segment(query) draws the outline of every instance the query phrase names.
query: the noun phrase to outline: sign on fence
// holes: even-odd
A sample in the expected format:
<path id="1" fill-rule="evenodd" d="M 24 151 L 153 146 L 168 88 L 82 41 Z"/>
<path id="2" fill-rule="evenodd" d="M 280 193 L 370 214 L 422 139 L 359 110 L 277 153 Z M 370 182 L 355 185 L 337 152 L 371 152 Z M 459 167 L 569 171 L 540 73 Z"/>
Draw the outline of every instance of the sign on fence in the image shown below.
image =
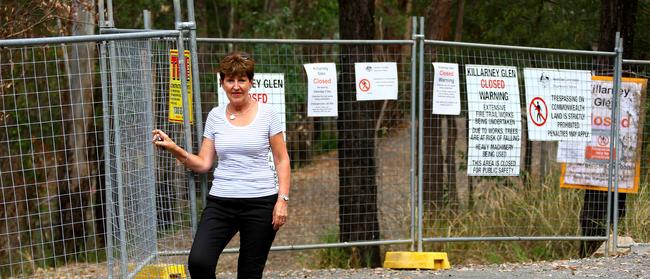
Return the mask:
<path id="1" fill-rule="evenodd" d="M 469 117 L 468 171 L 469 176 L 518 176 L 520 168 L 521 132 L 520 102 L 517 73 L 517 67 L 484 65 L 466 65 L 466 76 Z"/>
<path id="2" fill-rule="evenodd" d="M 645 119 L 645 113 L 643 105 L 644 93 L 647 87 L 647 79 L 631 78 L 623 78 L 619 92 L 620 117 L 616 123 L 612 123 L 611 115 L 612 105 L 612 93 L 613 89 L 611 77 L 594 76 L 591 91 L 593 103 L 592 112 L 592 137 L 584 146 L 584 163 L 566 163 L 562 165 L 562 171 L 560 179 L 560 187 L 568 188 L 588 189 L 606 191 L 608 182 L 608 163 L 610 155 L 611 129 L 613 125 L 619 125 L 620 156 L 619 171 L 619 192 L 632 193 L 638 192 L 640 169 L 641 150 L 640 146 L 643 129 L 643 119 Z M 614 150 L 614 156 L 619 151 Z M 558 150 L 558 153 L 567 151 Z"/>
<path id="3" fill-rule="evenodd" d="M 337 79 L 336 65 L 333 63 L 315 63 L 311 64 L 303 64 L 307 75 L 308 93 L 308 100 L 307 105 L 308 109 L 307 113 L 309 117 L 338 116 Z"/>
<path id="4" fill-rule="evenodd" d="M 445 63 L 433 62 L 434 72 L 434 77 L 432 105 L 432 114 L 453 115 L 460 115 L 460 89 L 458 63 Z"/>
<path id="5" fill-rule="evenodd" d="M 591 138 L 591 71 L 555 69 L 546 69 L 524 68 L 524 75 L 526 98 L 526 109 L 528 128 L 528 136 L 531 141 L 554 141 L 558 140 L 587 141 Z"/>
<path id="6" fill-rule="evenodd" d="M 180 73 L 180 67 L 178 59 L 178 49 L 170 49 L 169 62 L 170 63 L 169 68 L 170 69 L 169 76 L 169 114 L 168 118 L 170 122 L 183 123 L 183 108 L 181 84 Z M 187 84 L 189 109 L 190 123 L 193 124 L 192 95 L 191 66 L 190 53 L 189 49 L 184 51 L 185 57 L 185 69 Z"/>
<path id="7" fill-rule="evenodd" d="M 397 67 L 395 62 L 377 62 L 373 63 L 355 63 L 356 96 L 358 101 L 375 100 L 396 100 L 398 96 L 398 90 Z"/>

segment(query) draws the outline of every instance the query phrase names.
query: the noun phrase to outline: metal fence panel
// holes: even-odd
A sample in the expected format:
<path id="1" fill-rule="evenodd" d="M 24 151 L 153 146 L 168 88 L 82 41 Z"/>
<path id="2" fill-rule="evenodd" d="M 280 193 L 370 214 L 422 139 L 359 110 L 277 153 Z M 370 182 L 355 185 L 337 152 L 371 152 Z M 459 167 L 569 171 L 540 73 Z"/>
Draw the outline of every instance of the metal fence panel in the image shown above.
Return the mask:
<path id="1" fill-rule="evenodd" d="M 154 159 L 153 149 L 147 140 L 153 127 L 151 98 L 153 93 L 152 82 L 152 65 L 150 61 L 150 51 L 146 40 L 109 42 L 110 90 L 110 114 L 109 141 L 110 179 L 107 195 L 111 195 L 113 214 L 108 219 L 115 245 L 107 257 L 124 275 L 129 268 L 128 264 L 135 265 L 148 262 L 156 255 L 155 179 L 152 166 Z"/>
<path id="2" fill-rule="evenodd" d="M 159 263 L 165 263 L 186 264 L 186 256 L 180 258 L 170 257 L 175 254 L 185 254 L 191 246 L 193 235 L 191 221 L 197 213 L 192 211 L 192 205 L 190 201 L 190 192 L 195 190 L 194 185 L 188 184 L 187 173 L 185 168 L 177 162 L 175 158 L 167 151 L 158 148 L 155 152 L 156 190 L 156 201 L 158 229 L 157 239 L 158 243 L 158 254 L 171 256 L 157 259 Z M 176 38 L 156 40 L 152 41 L 152 61 L 154 69 L 153 80 L 154 84 L 153 111 L 154 128 L 163 130 L 180 146 L 186 148 L 190 144 L 186 141 L 183 122 L 170 122 L 170 99 L 173 98 L 170 93 L 170 49 L 179 49 Z M 152 137 L 149 129 L 147 141 Z"/>
<path id="3" fill-rule="evenodd" d="M 641 150 L 638 194 L 618 194 L 618 211 L 608 210 L 607 192 L 558 188 L 562 166 L 555 161 L 558 143 L 528 140 L 523 68 L 586 70 L 598 75 L 612 76 L 613 53 L 536 49 L 425 41 L 422 76 L 423 103 L 412 103 L 414 44 L 410 41 L 349 41 L 201 39 L 197 48 L 201 90 L 200 110 L 204 117 L 218 102 L 217 62 L 230 50 L 248 51 L 256 61 L 256 74 L 282 73 L 288 143 L 293 173 L 289 222 L 278 234 L 273 250 L 286 250 L 411 242 L 414 225 L 411 216 L 415 165 L 411 165 L 414 109 L 423 105 L 422 135 L 423 227 L 426 250 L 442 250 L 451 252 L 484 251 L 477 248 L 495 248 L 493 254 L 476 252 L 474 257 L 499 257 L 510 261 L 503 249 L 550 259 L 563 241 L 546 242 L 544 247 L 516 243 L 507 248 L 499 246 L 498 240 L 591 240 L 607 238 L 607 212 L 620 214 L 613 230 L 641 242 L 648 242 L 648 150 L 647 87 L 642 96 L 637 147 Z M 170 49 L 178 49 L 176 33 L 163 31 L 116 35 L 125 38 L 107 43 L 107 36 L 51 39 L 35 42 L 0 42 L 0 103 L 0 273 L 2 277 L 43 277 L 87 275 L 92 277 L 131 276 L 146 264 L 184 264 L 192 241 L 193 221 L 202 200 L 192 205 L 193 185 L 184 168 L 165 150 L 154 150 L 150 142 L 152 128 L 162 128 L 181 146 L 197 149 L 202 137 L 194 132 L 189 143 L 185 124 L 169 121 L 170 83 Z M 468 97 L 465 70 L 468 65 L 516 66 L 520 104 L 518 116 L 521 133 L 519 176 L 505 177 L 468 176 L 470 114 Z M 307 117 L 307 79 L 304 63 L 336 63 L 338 82 L 338 117 Z M 397 101 L 356 101 L 355 62 L 396 62 L 399 84 Z M 432 62 L 458 63 L 460 67 L 461 113 L 458 117 L 431 114 L 433 79 Z M 648 61 L 626 61 L 623 65 L 623 77 L 648 78 Z M 575 242 L 570 243 L 572 253 L 582 248 Z M 228 251 L 235 251 L 239 241 L 232 242 Z"/>
<path id="4" fill-rule="evenodd" d="M 235 41 L 219 40 L 198 40 L 202 98 L 202 111 L 206 114 L 218 104 L 218 63 L 229 51 L 237 50 L 249 52 L 256 62 L 256 78 L 262 78 L 263 73 L 282 73 L 284 77 L 284 87 L 287 137 L 287 144 L 292 165 L 291 202 L 289 208 L 290 221 L 281 230 L 274 243 L 274 249 L 290 249 L 337 244 L 342 242 L 408 240 L 410 236 L 410 155 L 411 71 L 411 45 L 407 43 L 393 44 L 379 41 L 374 44 L 363 43 L 351 44 L 309 42 L 239 40 Z M 396 62 L 399 82 L 398 100 L 356 102 L 355 97 L 354 61 L 363 62 Z M 307 117 L 307 77 L 303 65 L 307 63 L 335 63 L 338 77 L 338 117 Z M 354 233 L 338 238 L 341 227 L 359 225 Z M 349 214 L 340 214 L 342 201 L 352 207 Z M 341 167 L 344 156 L 357 156 L 349 159 L 347 167 Z M 347 180 L 341 179 L 341 171 L 347 172 Z M 378 227 L 372 224 L 374 217 L 378 222 Z M 230 247 L 238 246 L 235 241 Z M 347 51 L 347 55 L 340 54 Z"/>
<path id="5" fill-rule="evenodd" d="M 641 130 L 637 136 L 638 149 L 640 149 L 640 159 L 636 164 L 640 164 L 639 169 L 639 184 L 638 193 L 632 194 L 627 194 L 621 193 L 613 200 L 618 203 L 617 207 L 622 209 L 618 211 L 618 220 L 616 228 L 619 236 L 617 242 L 618 246 L 626 247 L 630 245 L 630 241 L 619 237 L 631 237 L 634 242 L 639 243 L 646 243 L 650 242 L 650 206 L 650 189 L 649 185 L 650 179 L 649 163 L 650 153 L 650 119 L 648 114 L 650 106 L 648 96 L 647 81 L 650 77 L 650 61 L 624 60 L 622 68 L 623 82 L 627 82 L 626 78 L 638 78 L 640 83 L 645 83 L 645 88 L 642 88 L 641 95 L 641 108 L 638 126 Z M 622 117 L 628 116 L 622 113 Z"/>
<path id="6" fill-rule="evenodd" d="M 30 276 L 47 269 L 78 265 L 90 266 L 99 264 L 105 260 L 104 242 L 106 238 L 104 212 L 103 150 L 100 83 L 95 67 L 98 57 L 96 43 L 59 44 L 15 46 L 0 49 L 0 186 L 2 199 L 0 203 L 0 272 L 3 277 L 15 277 Z M 58 271 L 59 276 L 65 276 L 65 271 Z"/>
<path id="7" fill-rule="evenodd" d="M 425 41 L 423 88 L 424 100 L 420 105 L 424 107 L 424 133 L 421 137 L 424 147 L 423 184 L 424 220 L 424 237 L 426 241 L 501 240 L 562 240 L 575 240 L 586 236 L 606 238 L 605 224 L 598 223 L 599 217 L 607 212 L 607 192 L 558 189 L 562 165 L 555 161 L 559 143 L 553 141 L 529 141 L 527 123 L 529 109 L 526 105 L 525 86 L 523 68 L 534 68 L 584 70 L 589 71 L 594 75 L 612 75 L 613 53 L 559 51 L 513 47 L 505 47 L 430 41 Z M 468 176 L 469 160 L 478 159 L 476 151 L 481 146 L 469 146 L 470 127 L 477 123 L 481 123 L 475 115 L 469 113 L 468 107 L 482 106 L 487 102 L 468 97 L 466 69 L 469 65 L 516 66 L 515 86 L 519 88 L 518 96 L 520 107 L 507 105 L 504 110 L 521 114 L 515 117 L 515 127 L 520 127 L 521 132 L 516 133 L 522 142 L 513 146 L 518 152 L 510 160 L 521 162 L 514 176 Z M 434 70 L 432 62 L 457 63 L 459 68 L 462 109 L 460 116 L 437 115 L 432 113 L 432 103 Z M 435 245 L 433 249 L 467 250 L 468 246 L 464 244 L 443 246 Z M 500 132 L 490 132 L 495 138 L 494 143 L 500 143 L 496 138 Z M 608 170 L 608 165 L 604 164 L 603 169 Z M 482 252 L 476 256 L 486 256 Z"/>

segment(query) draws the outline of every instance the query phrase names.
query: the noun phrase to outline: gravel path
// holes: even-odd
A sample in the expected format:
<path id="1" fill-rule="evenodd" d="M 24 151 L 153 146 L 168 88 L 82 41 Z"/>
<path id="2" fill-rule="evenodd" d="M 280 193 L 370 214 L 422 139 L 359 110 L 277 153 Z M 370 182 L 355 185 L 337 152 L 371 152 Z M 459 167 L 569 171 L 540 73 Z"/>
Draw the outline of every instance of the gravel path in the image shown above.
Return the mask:
<path id="1" fill-rule="evenodd" d="M 485 265 L 454 266 L 449 270 L 438 271 L 422 270 L 417 271 L 411 270 L 395 270 L 379 268 L 375 269 L 356 269 L 292 270 L 284 272 L 272 271 L 265 273 L 265 278 L 357 278 L 402 278 L 406 279 L 431 278 L 554 278 L 650 278 L 650 253 L 645 252 L 607 258 L 591 258 L 515 264 Z M 229 272 L 219 273 L 217 278 L 236 278 L 236 274 Z"/>

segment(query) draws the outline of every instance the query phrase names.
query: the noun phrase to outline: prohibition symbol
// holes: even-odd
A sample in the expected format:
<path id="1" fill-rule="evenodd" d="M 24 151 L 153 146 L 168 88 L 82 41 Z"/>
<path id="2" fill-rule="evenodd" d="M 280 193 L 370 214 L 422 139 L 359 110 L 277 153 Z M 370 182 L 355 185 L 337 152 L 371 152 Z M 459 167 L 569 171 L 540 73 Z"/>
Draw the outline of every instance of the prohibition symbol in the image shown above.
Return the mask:
<path id="1" fill-rule="evenodd" d="M 607 146 L 609 143 L 609 137 L 605 136 L 598 136 L 597 141 L 600 147 L 601 146 Z"/>
<path id="2" fill-rule="evenodd" d="M 529 118 L 536 126 L 540 127 L 545 124 L 548 117 L 548 111 L 547 106 L 544 100 L 540 97 L 534 97 L 529 106 Z"/>
<path id="3" fill-rule="evenodd" d="M 370 86 L 370 81 L 367 79 L 362 79 L 359 83 L 359 87 L 361 91 L 366 92 L 368 92 L 370 90 L 371 84 Z"/>

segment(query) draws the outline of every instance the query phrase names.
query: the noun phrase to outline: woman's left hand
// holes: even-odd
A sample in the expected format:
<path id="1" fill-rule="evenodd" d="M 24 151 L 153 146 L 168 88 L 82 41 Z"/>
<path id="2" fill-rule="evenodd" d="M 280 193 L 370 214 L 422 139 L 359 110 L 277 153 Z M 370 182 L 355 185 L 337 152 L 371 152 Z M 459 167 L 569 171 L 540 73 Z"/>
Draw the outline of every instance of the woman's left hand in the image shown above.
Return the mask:
<path id="1" fill-rule="evenodd" d="M 287 219 L 288 213 L 288 202 L 284 200 L 280 199 L 279 198 L 275 205 L 273 212 L 273 220 L 272 222 L 274 230 L 278 230 L 281 226 L 285 224 Z"/>

